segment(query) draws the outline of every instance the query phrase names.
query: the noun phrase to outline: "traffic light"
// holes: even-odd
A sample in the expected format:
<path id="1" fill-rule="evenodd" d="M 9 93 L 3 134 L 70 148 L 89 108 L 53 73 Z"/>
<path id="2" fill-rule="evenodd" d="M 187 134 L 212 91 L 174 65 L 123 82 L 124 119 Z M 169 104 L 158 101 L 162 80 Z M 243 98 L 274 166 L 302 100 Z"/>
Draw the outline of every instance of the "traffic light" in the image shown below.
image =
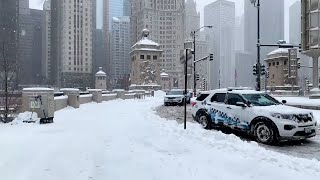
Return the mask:
<path id="1" fill-rule="evenodd" d="M 266 73 L 266 77 L 269 78 L 270 74 L 268 70 Z"/>
<path id="2" fill-rule="evenodd" d="M 203 78 L 202 86 L 202 90 L 205 91 L 206 89 L 206 80 L 207 79 Z"/>
<path id="3" fill-rule="evenodd" d="M 261 66 L 261 75 L 265 75 L 266 74 L 265 65 L 263 63 Z"/>
<path id="4" fill-rule="evenodd" d="M 212 61 L 214 60 L 213 54 L 211 52 L 209 55 L 209 60 Z"/>
<path id="5" fill-rule="evenodd" d="M 200 79 L 200 75 L 198 74 L 196 74 L 196 80 L 199 81 Z"/>
<path id="6" fill-rule="evenodd" d="M 302 63 L 298 62 L 297 67 L 299 70 L 301 68 L 301 64 Z"/>
<path id="7" fill-rule="evenodd" d="M 257 75 L 257 64 L 254 64 L 253 67 L 253 75 Z"/>

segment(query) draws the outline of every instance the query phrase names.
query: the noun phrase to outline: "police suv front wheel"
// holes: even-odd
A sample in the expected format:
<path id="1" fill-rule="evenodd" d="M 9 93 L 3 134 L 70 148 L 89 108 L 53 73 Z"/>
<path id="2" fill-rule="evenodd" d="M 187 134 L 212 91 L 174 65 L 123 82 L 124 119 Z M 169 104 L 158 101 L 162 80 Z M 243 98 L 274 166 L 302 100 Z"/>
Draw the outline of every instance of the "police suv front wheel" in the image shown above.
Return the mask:
<path id="1" fill-rule="evenodd" d="M 204 129 L 210 129 L 211 128 L 211 124 L 209 120 L 207 115 L 203 113 L 204 114 L 200 114 L 198 118 L 198 122 L 201 124 Z"/>
<path id="2" fill-rule="evenodd" d="M 258 122 L 254 127 L 254 136 L 257 141 L 261 143 L 268 144 L 273 144 L 276 140 L 276 131 L 272 124 L 263 122 Z"/>

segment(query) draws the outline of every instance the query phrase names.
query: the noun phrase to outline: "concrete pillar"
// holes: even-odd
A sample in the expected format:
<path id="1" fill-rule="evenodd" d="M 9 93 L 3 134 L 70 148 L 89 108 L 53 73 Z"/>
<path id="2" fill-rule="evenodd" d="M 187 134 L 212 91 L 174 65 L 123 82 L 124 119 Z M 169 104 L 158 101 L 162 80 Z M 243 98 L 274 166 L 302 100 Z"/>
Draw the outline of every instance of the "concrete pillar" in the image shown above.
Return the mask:
<path id="1" fill-rule="evenodd" d="M 102 90 L 100 89 L 90 89 L 88 90 L 91 95 L 92 93 L 92 98 L 94 102 L 101 103 L 102 101 Z"/>
<path id="2" fill-rule="evenodd" d="M 79 95 L 80 97 L 79 89 L 71 88 L 63 88 L 65 89 L 60 89 L 63 93 L 65 93 L 63 94 L 68 96 L 68 106 L 74 107 L 75 108 L 79 108 L 80 106 Z"/>
<path id="3" fill-rule="evenodd" d="M 319 89 L 319 78 L 318 63 L 318 56 L 314 56 L 313 59 L 313 88 Z"/>
<path id="4" fill-rule="evenodd" d="M 54 90 L 49 88 L 42 88 L 36 87 L 38 88 L 24 88 L 22 92 L 22 112 L 28 111 L 32 112 L 32 111 L 37 113 L 39 118 L 48 118 L 46 117 L 52 118 L 54 117 L 54 113 L 55 109 L 54 104 Z M 41 98 L 42 104 L 41 106 L 40 98 Z"/>

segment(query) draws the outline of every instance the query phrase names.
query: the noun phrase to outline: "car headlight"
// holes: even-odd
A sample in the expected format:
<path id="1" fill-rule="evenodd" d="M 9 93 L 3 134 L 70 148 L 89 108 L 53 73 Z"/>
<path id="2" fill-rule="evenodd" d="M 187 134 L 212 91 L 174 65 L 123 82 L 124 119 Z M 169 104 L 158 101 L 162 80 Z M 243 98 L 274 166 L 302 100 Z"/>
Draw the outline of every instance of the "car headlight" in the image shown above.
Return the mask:
<path id="1" fill-rule="evenodd" d="M 294 115 L 292 114 L 284 114 L 276 113 L 272 113 L 271 116 L 275 118 L 282 119 L 290 120 L 294 119 Z"/>
<path id="2" fill-rule="evenodd" d="M 281 119 L 281 114 L 279 113 L 272 113 L 271 116 L 275 118 Z"/>

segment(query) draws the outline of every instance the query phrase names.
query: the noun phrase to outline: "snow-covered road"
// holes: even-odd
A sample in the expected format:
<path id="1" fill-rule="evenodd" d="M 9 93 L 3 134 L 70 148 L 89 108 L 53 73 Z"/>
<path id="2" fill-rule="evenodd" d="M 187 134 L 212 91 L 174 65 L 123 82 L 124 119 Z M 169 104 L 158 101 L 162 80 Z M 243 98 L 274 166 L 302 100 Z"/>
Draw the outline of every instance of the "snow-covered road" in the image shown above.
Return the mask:
<path id="1" fill-rule="evenodd" d="M 320 162 L 316 160 L 309 160 L 285 155 L 265 149 L 254 142 L 245 142 L 233 135 L 227 135 L 220 132 L 203 130 L 198 124 L 188 123 L 188 130 L 183 130 L 183 126 L 174 121 L 164 121 L 151 110 L 163 103 L 161 96 L 157 98 L 148 98 L 144 100 L 117 100 L 96 104 L 86 104 L 77 109 L 65 109 L 55 113 L 55 123 L 46 125 L 27 124 L 13 125 L 0 125 L 0 180 L 103 180 L 107 179 L 116 180 L 157 180 L 182 179 L 186 180 L 197 179 L 207 180 L 216 179 L 228 180 L 235 179 L 241 180 L 256 179 L 262 180 L 277 179 L 294 179 L 318 180 L 320 176 Z"/>

